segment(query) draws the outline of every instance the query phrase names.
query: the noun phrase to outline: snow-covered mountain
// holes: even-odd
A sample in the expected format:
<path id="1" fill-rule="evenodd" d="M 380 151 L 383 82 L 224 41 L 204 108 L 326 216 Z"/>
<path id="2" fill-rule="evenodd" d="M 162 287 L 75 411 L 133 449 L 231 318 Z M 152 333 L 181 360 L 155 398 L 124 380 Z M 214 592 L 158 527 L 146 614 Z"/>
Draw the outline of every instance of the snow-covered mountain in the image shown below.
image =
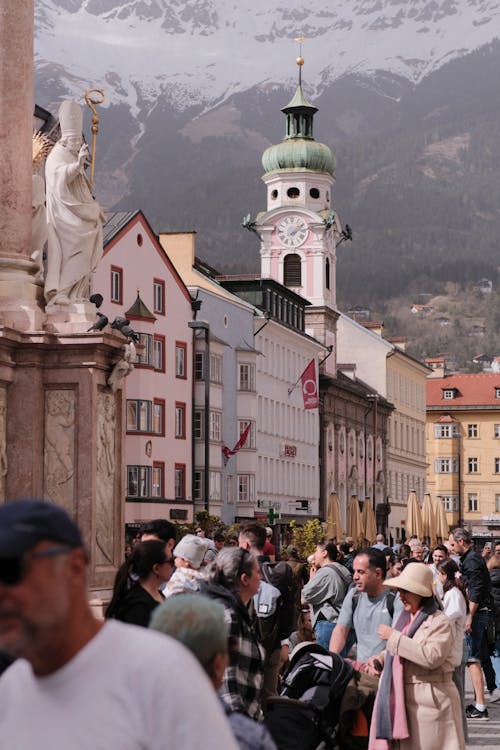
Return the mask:
<path id="1" fill-rule="evenodd" d="M 152 106 L 160 95 L 179 111 L 194 105 L 209 108 L 220 103 L 232 95 L 258 85 L 262 87 L 290 81 L 297 75 L 292 64 L 298 49 L 293 37 L 305 35 L 304 53 L 307 63 L 305 74 L 309 92 L 316 95 L 338 78 L 353 73 L 369 75 L 378 70 L 388 71 L 416 83 L 451 59 L 461 56 L 489 42 L 498 35 L 500 27 L 500 0 L 336 0 L 318 0 L 311 6 L 300 0 L 272 2 L 268 0 L 36 0 L 36 65 L 39 74 L 57 75 L 69 92 L 81 94 L 81 81 L 106 89 L 110 103 L 126 102 L 135 114 L 144 104 Z"/>

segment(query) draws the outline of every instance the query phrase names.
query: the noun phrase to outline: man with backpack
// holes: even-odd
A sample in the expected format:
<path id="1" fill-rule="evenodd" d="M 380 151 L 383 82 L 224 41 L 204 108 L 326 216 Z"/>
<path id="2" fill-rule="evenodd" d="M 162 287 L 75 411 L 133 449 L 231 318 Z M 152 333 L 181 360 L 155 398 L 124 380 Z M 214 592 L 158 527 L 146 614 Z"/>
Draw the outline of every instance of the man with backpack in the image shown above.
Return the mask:
<path id="1" fill-rule="evenodd" d="M 344 566 L 337 562 L 338 552 L 336 544 L 330 540 L 325 540 L 317 544 L 314 554 L 314 563 L 311 569 L 311 577 L 308 583 L 302 588 L 302 599 L 303 603 L 312 605 L 313 615 L 313 626 L 318 644 L 328 649 L 332 631 L 335 627 L 344 598 L 352 580 L 348 571 Z"/>
<path id="2" fill-rule="evenodd" d="M 386 575 L 386 558 L 382 550 L 371 547 L 358 553 L 353 560 L 354 578 L 354 586 L 348 591 L 339 614 L 336 626 L 331 636 L 329 647 L 330 651 L 340 654 L 345 647 L 351 628 L 355 632 L 357 643 L 357 660 L 363 662 L 384 650 L 385 642 L 380 640 L 377 631 L 380 624 L 392 625 L 395 593 L 383 586 Z"/>
<path id="3" fill-rule="evenodd" d="M 286 562 L 270 562 L 264 551 L 266 540 L 266 529 L 255 523 L 249 523 L 241 528 L 239 536 L 239 547 L 250 551 L 256 556 L 259 563 L 262 579 L 259 591 L 255 596 L 251 605 L 253 609 L 257 632 L 266 653 L 266 659 L 264 672 L 263 699 L 264 706 L 267 699 L 272 696 L 277 695 L 278 677 L 280 666 L 288 658 L 288 639 L 295 627 L 295 613 L 296 585 L 292 570 Z"/>

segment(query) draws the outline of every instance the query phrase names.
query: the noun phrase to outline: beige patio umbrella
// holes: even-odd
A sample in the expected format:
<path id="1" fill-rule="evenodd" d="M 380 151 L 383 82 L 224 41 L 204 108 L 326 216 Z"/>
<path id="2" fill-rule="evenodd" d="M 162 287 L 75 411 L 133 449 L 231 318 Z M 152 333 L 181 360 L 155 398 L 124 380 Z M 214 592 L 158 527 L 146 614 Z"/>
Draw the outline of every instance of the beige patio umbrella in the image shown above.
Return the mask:
<path id="1" fill-rule="evenodd" d="M 442 543 L 448 539 L 449 535 L 449 525 L 447 520 L 443 502 L 439 496 L 436 496 L 433 501 L 434 511 L 436 522 L 436 536 L 441 539 Z"/>
<path id="2" fill-rule="evenodd" d="M 326 533 L 328 538 L 335 538 L 339 542 L 341 541 L 343 536 L 342 523 L 339 500 L 336 492 L 331 492 L 327 501 L 326 516 Z"/>
<path id="3" fill-rule="evenodd" d="M 373 509 L 371 498 L 365 498 L 362 514 L 362 521 L 364 536 L 370 544 L 375 542 L 377 534 L 376 520 Z"/>
<path id="4" fill-rule="evenodd" d="M 352 495 L 347 510 L 347 535 L 353 538 L 356 547 L 363 543 L 363 527 L 360 509 L 358 499 L 356 495 Z"/>
<path id="5" fill-rule="evenodd" d="M 408 497 L 407 508 L 406 529 L 408 538 L 414 535 L 416 535 L 420 541 L 423 537 L 423 528 L 420 508 L 415 490 L 411 490 Z"/>
<path id="6" fill-rule="evenodd" d="M 421 512 L 423 538 L 428 538 L 428 541 L 431 548 L 435 547 L 437 543 L 436 532 L 436 519 L 433 505 L 430 494 L 426 493 L 424 496 Z"/>

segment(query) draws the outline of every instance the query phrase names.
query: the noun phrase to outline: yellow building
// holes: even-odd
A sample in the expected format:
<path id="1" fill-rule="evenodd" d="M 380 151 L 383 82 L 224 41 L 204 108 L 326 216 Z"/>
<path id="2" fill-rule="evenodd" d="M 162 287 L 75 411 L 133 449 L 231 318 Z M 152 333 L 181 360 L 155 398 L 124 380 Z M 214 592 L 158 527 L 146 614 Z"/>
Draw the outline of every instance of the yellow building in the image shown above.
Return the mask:
<path id="1" fill-rule="evenodd" d="M 489 536 L 500 528 L 500 375 L 487 373 L 455 375 L 429 379 L 427 383 L 427 491 L 442 497 L 450 526 L 465 523 L 475 534 Z"/>

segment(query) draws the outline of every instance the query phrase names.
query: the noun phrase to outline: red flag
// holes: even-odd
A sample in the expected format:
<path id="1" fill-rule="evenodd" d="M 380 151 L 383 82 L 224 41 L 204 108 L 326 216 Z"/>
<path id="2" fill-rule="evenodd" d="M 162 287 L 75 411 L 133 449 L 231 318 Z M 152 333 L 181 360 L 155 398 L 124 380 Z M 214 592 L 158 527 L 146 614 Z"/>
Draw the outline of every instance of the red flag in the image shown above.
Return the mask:
<path id="1" fill-rule="evenodd" d="M 301 376 L 301 381 L 304 406 L 305 409 L 311 409 L 318 408 L 319 404 L 316 371 L 316 365 L 314 357 L 306 367 Z"/>
<path id="2" fill-rule="evenodd" d="M 225 465 L 230 457 L 237 453 L 245 444 L 248 438 L 250 432 L 251 426 L 251 422 L 249 422 L 246 428 L 241 434 L 239 439 L 232 450 L 225 445 L 222 447 L 222 451 Z"/>

